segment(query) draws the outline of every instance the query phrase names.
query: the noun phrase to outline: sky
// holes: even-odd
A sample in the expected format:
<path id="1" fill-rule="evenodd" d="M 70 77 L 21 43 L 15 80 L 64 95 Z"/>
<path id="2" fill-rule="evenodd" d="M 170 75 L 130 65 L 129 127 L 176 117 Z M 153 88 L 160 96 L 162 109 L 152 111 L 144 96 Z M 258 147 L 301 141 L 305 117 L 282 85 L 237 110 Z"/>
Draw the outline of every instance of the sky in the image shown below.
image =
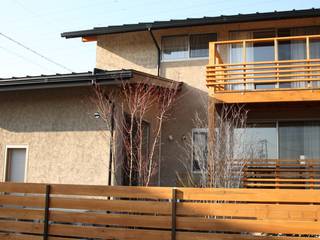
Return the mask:
<path id="1" fill-rule="evenodd" d="M 21 76 L 75 72 L 92 71 L 95 66 L 95 42 L 83 43 L 80 38 L 72 39 L 61 38 L 60 33 L 67 31 L 75 31 L 111 25 L 117 25 L 141 22 L 209 16 L 228 15 L 243 13 L 266 12 L 275 10 L 279 11 L 297 9 L 320 8 L 320 0 L 0 0 L 0 78 Z M 42 55 L 41 57 L 13 42 L 13 40 Z M 12 39 L 10 41 L 6 36 Z"/>

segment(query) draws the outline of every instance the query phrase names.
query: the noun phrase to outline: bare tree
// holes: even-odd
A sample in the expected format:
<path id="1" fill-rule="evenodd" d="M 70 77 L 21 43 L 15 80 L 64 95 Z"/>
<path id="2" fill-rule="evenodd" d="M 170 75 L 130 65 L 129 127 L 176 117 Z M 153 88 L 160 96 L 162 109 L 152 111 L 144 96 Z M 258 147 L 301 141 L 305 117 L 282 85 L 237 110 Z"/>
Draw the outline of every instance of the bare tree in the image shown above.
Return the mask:
<path id="1" fill-rule="evenodd" d="M 195 114 L 193 123 L 195 128 L 208 129 L 207 138 L 192 139 L 192 135 L 189 136 L 182 147 L 185 153 L 181 160 L 186 170 L 184 178 L 177 172 L 177 177 L 180 183 L 185 186 L 190 185 L 196 187 L 212 187 L 235 188 L 240 187 L 243 169 L 246 163 L 251 156 L 252 148 L 248 142 L 244 140 L 246 131 L 247 112 L 243 105 L 225 105 L 221 104 L 216 110 L 214 107 L 213 117 L 212 115 L 204 119 Z M 185 159 L 190 159 L 190 154 L 193 160 L 193 164 L 197 166 L 197 173 L 193 172 L 189 161 L 186 163 Z M 208 127 L 208 118 L 214 118 L 214 126 Z"/>
<path id="2" fill-rule="evenodd" d="M 240 187 L 243 170 L 243 168 L 248 160 L 248 148 L 245 138 L 247 118 L 247 112 L 244 108 L 244 105 L 222 105 L 215 113 L 215 128 L 209 130 L 209 143 L 207 169 L 206 168 L 207 175 L 206 179 L 202 179 L 203 184 L 207 187 L 239 188 Z"/>
<path id="3" fill-rule="evenodd" d="M 157 162 L 155 159 L 155 154 L 160 143 L 160 137 L 163 124 L 168 118 L 168 112 L 173 104 L 179 87 L 179 83 L 173 83 L 169 86 L 161 87 L 151 84 L 147 84 L 143 81 L 132 83 L 123 81 L 119 88 L 115 91 L 111 92 L 106 92 L 100 87 L 95 87 L 94 102 L 107 126 L 110 126 L 111 120 L 110 116 L 111 110 L 111 104 L 115 104 L 115 123 L 118 140 L 121 144 L 114 145 L 116 149 L 115 152 L 119 153 L 123 152 L 124 160 L 121 167 L 128 180 L 127 185 L 133 185 L 148 186 L 151 182 L 152 178 L 157 172 Z M 146 122 L 152 123 L 151 132 L 146 134 L 145 130 L 146 126 Z M 149 142 L 145 142 L 146 138 L 148 138 Z"/>

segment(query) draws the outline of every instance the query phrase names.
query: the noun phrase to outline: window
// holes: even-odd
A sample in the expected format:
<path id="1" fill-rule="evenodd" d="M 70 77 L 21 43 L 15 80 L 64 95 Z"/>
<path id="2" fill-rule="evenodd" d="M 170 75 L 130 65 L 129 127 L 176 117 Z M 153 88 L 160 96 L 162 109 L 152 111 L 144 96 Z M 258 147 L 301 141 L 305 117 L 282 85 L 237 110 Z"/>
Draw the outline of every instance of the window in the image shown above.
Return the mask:
<path id="1" fill-rule="evenodd" d="M 167 37 L 163 38 L 162 45 L 162 59 L 165 60 L 185 59 L 188 57 L 188 37 L 186 36 L 175 36 L 171 37 Z"/>
<path id="2" fill-rule="evenodd" d="M 208 151 L 207 142 L 208 144 L 208 130 L 203 128 L 192 129 L 192 172 L 198 172 L 202 169 L 206 168 Z"/>
<path id="3" fill-rule="evenodd" d="M 234 153 L 240 155 L 244 153 L 245 157 L 253 159 L 291 159 L 295 160 L 304 159 L 320 159 L 320 121 L 276 121 L 268 123 L 263 123 L 249 124 L 246 129 L 239 142 L 241 142 L 239 146 L 234 146 Z M 239 147 L 245 148 L 245 152 Z M 241 129 L 236 130 L 240 131 Z"/>
<path id="4" fill-rule="evenodd" d="M 209 55 L 209 42 L 216 41 L 217 39 L 217 38 L 216 34 L 201 34 L 197 35 L 191 35 L 190 38 L 190 58 L 195 58 L 208 57 Z"/>
<path id="5" fill-rule="evenodd" d="M 308 121 L 304 122 L 279 122 L 279 157 L 282 159 L 320 159 L 320 121 Z"/>
<path id="6" fill-rule="evenodd" d="M 245 129 L 237 128 L 234 130 L 235 138 L 234 143 L 235 141 L 234 152 L 235 158 L 242 158 L 246 157 L 252 159 L 274 159 L 278 158 L 277 130 L 276 122 L 270 123 L 262 123 L 248 124 Z"/>
<path id="7" fill-rule="evenodd" d="M 16 146 L 14 147 L 7 147 L 6 150 L 6 169 L 5 167 L 6 172 L 5 176 L 5 180 L 9 182 L 23 182 L 25 181 L 26 173 L 26 164 L 27 148 L 25 147 Z"/>
<path id="8" fill-rule="evenodd" d="M 226 86 L 227 89 L 238 90 L 243 90 L 244 88 L 248 90 L 259 89 L 288 88 L 305 88 L 308 84 L 304 81 L 298 81 L 274 83 L 274 82 L 267 83 L 268 80 L 273 81 L 276 79 L 270 75 L 263 71 L 273 68 L 274 64 L 266 62 L 275 61 L 284 61 L 279 63 L 279 67 L 286 65 L 285 70 L 293 70 L 287 67 L 289 64 L 296 65 L 296 62 L 289 63 L 290 60 L 303 60 L 307 58 L 306 43 L 305 39 L 298 40 L 278 39 L 276 47 L 273 40 L 266 42 L 253 42 L 247 41 L 246 44 L 245 55 L 246 59 L 243 59 L 242 44 L 230 44 L 229 49 L 223 48 L 220 44 L 219 54 L 225 63 L 241 63 L 260 62 L 260 67 L 265 66 L 265 69 L 257 69 L 262 71 L 257 71 L 250 69 L 246 71 L 246 76 L 248 81 L 261 80 L 267 81 L 263 83 L 234 84 Z M 257 39 L 266 38 L 281 37 L 296 36 L 315 35 L 320 33 L 320 26 L 314 26 L 312 27 L 307 27 L 270 29 L 251 31 L 232 31 L 229 36 L 230 40 Z M 319 58 L 320 54 L 320 39 L 314 39 L 314 41 L 310 41 L 309 45 L 310 51 L 310 58 Z M 291 76 L 283 77 L 290 79 L 297 79 L 300 77 L 293 74 Z M 284 71 L 277 73 L 280 75 L 288 75 L 288 72 Z M 312 81 L 314 86 L 319 86 L 320 82 L 316 81 Z M 299 74 L 307 73 L 309 72 L 303 72 L 303 68 L 301 68 Z M 235 82 L 244 80 L 240 78 L 236 80 L 230 80 Z M 250 80 L 249 76 L 255 77 Z M 239 73 L 244 72 L 239 70 Z"/>
<path id="9" fill-rule="evenodd" d="M 214 32 L 213 34 L 200 34 L 192 35 L 172 36 L 162 37 L 162 61 L 171 60 L 177 60 L 195 58 L 207 58 L 209 55 L 209 42 L 217 40 L 217 36 Z"/>

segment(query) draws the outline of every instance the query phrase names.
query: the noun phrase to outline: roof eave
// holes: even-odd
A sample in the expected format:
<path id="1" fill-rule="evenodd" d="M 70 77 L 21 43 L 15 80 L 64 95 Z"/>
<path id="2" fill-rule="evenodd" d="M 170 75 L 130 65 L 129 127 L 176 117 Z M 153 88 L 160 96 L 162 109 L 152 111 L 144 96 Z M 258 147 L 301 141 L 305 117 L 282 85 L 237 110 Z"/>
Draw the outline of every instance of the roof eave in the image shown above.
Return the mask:
<path id="1" fill-rule="evenodd" d="M 95 69 L 94 73 L 90 72 L 86 73 L 79 73 L 43 76 L 30 76 L 18 78 L 14 78 L 0 79 L 0 92 L 21 90 L 42 89 L 56 88 L 75 87 L 98 85 L 110 85 L 116 86 L 121 84 L 125 81 L 130 81 L 130 83 L 135 83 L 143 81 L 148 84 L 153 84 L 160 87 L 172 88 L 177 86 L 181 88 L 181 83 L 176 81 L 160 77 L 131 69 L 127 70 L 120 70 L 108 71 L 97 69 Z"/>
<path id="2" fill-rule="evenodd" d="M 79 31 L 65 32 L 60 35 L 65 38 L 90 37 L 109 34 L 123 33 L 145 31 L 149 29 L 158 30 L 162 29 L 177 28 L 190 27 L 208 25 L 229 24 L 234 23 L 238 23 L 258 21 L 279 20 L 283 19 L 306 18 L 315 17 L 320 16 L 320 9 L 309 9 L 305 10 L 297 10 L 277 12 L 258 13 L 250 14 L 241 14 L 229 16 L 209 17 L 194 19 L 177 20 L 157 22 L 143 23 L 125 25 L 95 28 L 87 30 Z"/>

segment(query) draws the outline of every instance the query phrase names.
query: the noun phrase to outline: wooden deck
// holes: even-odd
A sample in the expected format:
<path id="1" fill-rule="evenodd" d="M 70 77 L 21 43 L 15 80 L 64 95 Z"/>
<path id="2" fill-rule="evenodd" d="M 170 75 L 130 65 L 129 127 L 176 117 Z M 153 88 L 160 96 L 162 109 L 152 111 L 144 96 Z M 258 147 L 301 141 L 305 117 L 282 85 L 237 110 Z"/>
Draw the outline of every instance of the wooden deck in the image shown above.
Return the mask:
<path id="1" fill-rule="evenodd" d="M 147 239 L 157 240 L 176 239 L 180 240 L 239 239 L 264 239 L 268 240 L 283 239 L 291 239 L 304 240 L 315 239 L 320 233 L 320 191 L 316 190 L 247 189 L 205 189 L 187 188 L 143 187 L 118 187 L 96 186 L 30 184 L 0 183 L 0 239 L 18 239 L 22 240 L 37 239 L 63 240 L 72 239 L 112 239 L 137 240 Z"/>

